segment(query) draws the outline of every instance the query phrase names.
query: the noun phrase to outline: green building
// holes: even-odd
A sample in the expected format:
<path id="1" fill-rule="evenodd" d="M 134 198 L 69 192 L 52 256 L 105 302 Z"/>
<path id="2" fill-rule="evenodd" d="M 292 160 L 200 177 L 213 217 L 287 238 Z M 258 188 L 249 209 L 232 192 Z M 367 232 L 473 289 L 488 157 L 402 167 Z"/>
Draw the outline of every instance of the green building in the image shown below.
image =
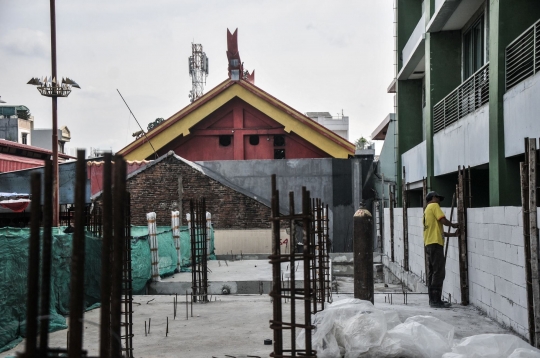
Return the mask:
<path id="1" fill-rule="evenodd" d="M 524 158 L 524 137 L 540 137 L 540 0 L 395 0 L 395 77 L 388 89 L 388 93 L 395 93 L 395 116 L 388 116 L 375 131 L 371 138 L 385 138 L 378 169 L 385 178 L 395 179 L 399 204 L 402 182 L 406 183 L 412 206 L 421 206 L 423 177 L 427 179 L 428 190 L 436 190 L 450 198 L 455 189 L 458 166 L 471 167 L 472 207 L 521 205 L 519 164 Z"/>

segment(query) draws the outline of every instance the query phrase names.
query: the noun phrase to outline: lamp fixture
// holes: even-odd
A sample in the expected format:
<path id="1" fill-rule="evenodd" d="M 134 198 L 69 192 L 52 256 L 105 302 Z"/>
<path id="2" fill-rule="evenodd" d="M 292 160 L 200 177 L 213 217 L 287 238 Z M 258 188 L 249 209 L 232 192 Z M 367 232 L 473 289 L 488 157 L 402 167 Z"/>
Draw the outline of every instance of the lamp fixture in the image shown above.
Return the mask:
<path id="1" fill-rule="evenodd" d="M 37 87 L 41 95 L 48 97 L 68 97 L 71 92 L 72 87 L 79 88 L 80 90 L 80 86 L 76 82 L 69 78 L 63 78 L 59 85 L 55 77 L 49 78 L 45 77 L 42 79 L 35 77 L 33 77 L 27 84 L 38 86 Z"/>

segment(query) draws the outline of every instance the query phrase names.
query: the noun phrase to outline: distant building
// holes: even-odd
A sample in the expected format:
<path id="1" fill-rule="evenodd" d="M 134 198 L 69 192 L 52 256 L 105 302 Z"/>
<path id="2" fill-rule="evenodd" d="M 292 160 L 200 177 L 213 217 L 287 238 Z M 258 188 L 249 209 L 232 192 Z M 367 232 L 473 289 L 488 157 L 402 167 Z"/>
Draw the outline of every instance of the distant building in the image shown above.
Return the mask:
<path id="1" fill-rule="evenodd" d="M 540 110 L 540 82 L 538 40 L 540 33 L 540 3 L 536 0 L 515 1 L 511 0 L 430 1 L 400 0 L 395 8 L 395 78 L 388 88 L 388 93 L 395 93 L 395 121 L 390 123 L 384 146 L 386 153 L 381 155 L 382 166 L 396 182 L 398 202 L 401 206 L 401 186 L 406 184 L 410 206 L 423 206 L 423 179 L 427 179 L 427 188 L 451 198 L 458 178 L 458 166 L 471 167 L 472 207 L 503 206 L 518 206 L 521 201 L 520 176 L 520 162 L 524 160 L 524 137 L 540 137 L 540 122 L 537 117 Z"/>
<path id="2" fill-rule="evenodd" d="M 39 147 L 50 150 L 52 150 L 52 129 L 33 129 L 32 132 L 33 141 L 33 145 Z M 67 126 L 62 126 L 58 131 L 58 147 L 59 153 L 66 154 L 65 144 L 70 142 L 71 137 L 70 132 Z"/>
<path id="3" fill-rule="evenodd" d="M 328 112 L 307 112 L 306 115 L 308 117 L 322 125 L 328 129 L 339 135 L 344 139 L 349 140 L 349 117 L 341 115 L 342 116 L 333 116 Z"/>
<path id="4" fill-rule="evenodd" d="M 52 129 L 34 129 L 34 117 L 30 114 L 30 110 L 25 105 L 0 105 L 0 139 L 3 139 L 21 144 L 29 145 L 49 150 L 52 150 Z M 70 132 L 66 125 L 58 129 L 58 147 L 59 153 L 65 154 L 65 143 L 69 142 L 71 138 Z"/>
<path id="5" fill-rule="evenodd" d="M 26 106 L 20 105 L 0 105 L 0 139 L 3 139 L 23 144 L 31 145 L 31 134 L 33 127 L 33 116 L 31 116 L 30 111 Z"/>
<path id="6" fill-rule="evenodd" d="M 342 136 L 292 108 L 245 79 L 233 80 L 229 78 L 151 130 L 143 137 L 137 139 L 118 152 L 129 160 L 149 160 L 166 154 L 171 150 L 183 158 L 193 161 L 271 159 L 338 158 L 348 158 L 354 156 L 354 145 Z"/>

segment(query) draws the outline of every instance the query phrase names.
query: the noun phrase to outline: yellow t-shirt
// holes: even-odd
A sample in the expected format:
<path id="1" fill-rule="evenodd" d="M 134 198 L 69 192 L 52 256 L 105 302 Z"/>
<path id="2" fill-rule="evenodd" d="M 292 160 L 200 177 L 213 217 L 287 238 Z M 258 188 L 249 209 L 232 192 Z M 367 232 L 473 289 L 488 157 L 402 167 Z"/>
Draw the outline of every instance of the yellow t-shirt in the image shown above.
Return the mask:
<path id="1" fill-rule="evenodd" d="M 425 246 L 436 243 L 444 247 L 443 230 L 443 225 L 440 221 L 441 218 L 445 217 L 445 215 L 441 209 L 438 203 L 429 203 L 424 212 L 423 222 L 424 228 L 423 234 L 424 238 L 424 242 Z"/>

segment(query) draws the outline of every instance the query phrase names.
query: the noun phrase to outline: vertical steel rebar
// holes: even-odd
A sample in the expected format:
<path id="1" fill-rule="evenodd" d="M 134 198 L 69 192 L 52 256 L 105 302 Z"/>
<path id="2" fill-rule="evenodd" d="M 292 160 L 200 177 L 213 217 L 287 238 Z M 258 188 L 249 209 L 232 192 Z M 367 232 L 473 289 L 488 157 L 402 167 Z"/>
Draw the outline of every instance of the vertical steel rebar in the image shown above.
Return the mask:
<path id="1" fill-rule="evenodd" d="M 205 199 L 203 198 L 197 201 L 190 200 L 190 211 L 191 225 L 190 229 L 191 251 L 192 279 L 192 289 L 194 302 L 208 302 L 208 297 L 207 293 L 208 283 L 207 238 L 206 209 Z"/>
<path id="2" fill-rule="evenodd" d="M 394 247 L 394 215 L 395 197 L 394 190 L 390 189 L 390 186 L 389 188 L 389 192 L 390 202 L 389 206 L 390 226 L 390 234 L 391 258 L 391 262 L 395 262 Z"/>
<path id="3" fill-rule="evenodd" d="M 274 341 L 273 339 L 274 346 L 273 357 L 282 357 L 283 353 L 282 308 L 282 297 L 281 280 L 280 276 L 281 272 L 280 232 L 279 209 L 279 192 L 277 189 L 277 179 L 275 173 L 271 177 L 271 216 L 272 238 L 272 255 L 268 256 L 272 265 L 272 289 L 270 295 L 272 297 L 273 307 L 273 319 L 270 323 L 270 327 L 273 331 Z M 293 250 L 294 242 L 291 242 L 290 248 Z"/>
<path id="4" fill-rule="evenodd" d="M 57 97 L 52 95 L 52 151 L 53 173 L 53 216 L 52 227 L 58 227 L 59 221 L 59 180 L 58 157 L 58 134 Z M 56 25 L 55 4 L 55 0 L 50 0 L 50 12 L 51 34 L 51 62 L 52 78 L 56 79 L 56 82 L 52 85 L 56 85 L 60 80 L 57 75 L 56 41 Z"/>
<path id="5" fill-rule="evenodd" d="M 51 284 L 52 238 L 52 217 L 53 211 L 52 188 L 53 182 L 52 163 L 50 159 L 45 160 L 44 175 L 44 186 L 43 225 L 43 238 L 42 261 L 42 276 L 41 294 L 40 325 L 40 354 L 44 358 L 48 349 L 50 304 Z"/>
<path id="6" fill-rule="evenodd" d="M 112 207 L 113 203 L 112 194 L 112 157 L 111 153 L 105 153 L 104 156 L 102 201 L 103 208 L 102 212 L 103 216 L 103 233 L 102 242 L 101 265 L 101 299 L 100 342 L 100 357 L 109 357 L 111 345 L 111 333 L 110 329 L 111 321 L 111 275 L 111 251 L 113 231 L 113 211 Z"/>
<path id="7" fill-rule="evenodd" d="M 296 250 L 295 245 L 291 245 L 290 254 L 290 281 L 293 286 L 289 285 L 290 292 L 291 308 L 291 351 L 291 355 L 294 357 L 296 354 L 296 305 L 294 304 L 296 297 L 296 291 L 291 287 L 295 287 L 296 279 L 295 271 L 296 259 L 295 261 Z M 291 216 L 290 225 L 290 231 L 292 240 L 295 240 L 296 236 L 296 232 L 295 227 L 296 223 L 294 219 L 292 219 L 295 213 L 294 192 L 290 191 L 289 194 L 289 215 Z"/>
<path id="8" fill-rule="evenodd" d="M 124 328 L 124 332 L 123 339 L 125 343 L 122 349 L 125 353 L 125 358 L 133 358 L 133 321 L 132 316 L 133 310 L 132 306 L 133 302 L 132 276 L 131 245 L 130 205 L 131 201 L 130 192 L 125 191 L 124 210 L 123 215 L 124 213 L 124 237 L 125 237 L 123 253 L 123 269 L 122 302 L 124 305 L 123 316 L 123 320 L 121 324 Z"/>
<path id="9" fill-rule="evenodd" d="M 302 205 L 303 227 L 303 236 L 304 250 L 303 254 L 304 268 L 304 316 L 305 338 L 305 356 L 309 357 L 313 355 L 312 346 L 312 333 L 310 306 L 310 301 L 313 299 L 312 292 L 309 266 L 311 257 L 313 254 L 313 248 L 310 241 L 311 235 L 311 231 L 310 200 L 309 193 L 306 189 L 306 187 L 302 187 Z"/>
<path id="10" fill-rule="evenodd" d="M 38 314 L 39 284 L 39 270 L 40 232 L 41 190 L 41 173 L 33 173 L 31 177 L 31 189 L 32 193 L 31 204 L 31 218 L 28 257 L 27 295 L 26 342 L 26 357 L 35 357 L 37 350 L 37 339 L 38 327 L 37 318 Z"/>
<path id="11" fill-rule="evenodd" d="M 121 344 L 122 287 L 123 283 L 123 266 L 125 233 L 124 228 L 125 220 L 124 216 L 126 193 L 126 164 L 121 155 L 116 155 L 114 159 L 115 166 L 114 171 L 113 213 L 114 236 L 113 237 L 112 264 L 111 287 L 111 358 L 120 358 L 122 349 Z"/>
<path id="12" fill-rule="evenodd" d="M 82 355 L 83 341 L 83 322 L 85 298 L 84 297 L 84 280 L 85 258 L 85 230 L 84 226 L 86 178 L 86 163 L 84 150 L 77 150 L 77 157 L 76 175 L 75 190 L 75 219 L 72 246 L 72 261 L 71 265 L 70 296 L 69 328 L 70 332 L 69 342 L 68 357 L 73 358 L 77 358 Z"/>
<path id="13" fill-rule="evenodd" d="M 403 221 L 403 241 L 404 253 L 403 268 L 405 271 L 409 271 L 409 253 L 408 230 L 408 195 L 406 183 L 406 173 L 405 166 L 403 166 L 403 173 L 402 196 Z"/>

